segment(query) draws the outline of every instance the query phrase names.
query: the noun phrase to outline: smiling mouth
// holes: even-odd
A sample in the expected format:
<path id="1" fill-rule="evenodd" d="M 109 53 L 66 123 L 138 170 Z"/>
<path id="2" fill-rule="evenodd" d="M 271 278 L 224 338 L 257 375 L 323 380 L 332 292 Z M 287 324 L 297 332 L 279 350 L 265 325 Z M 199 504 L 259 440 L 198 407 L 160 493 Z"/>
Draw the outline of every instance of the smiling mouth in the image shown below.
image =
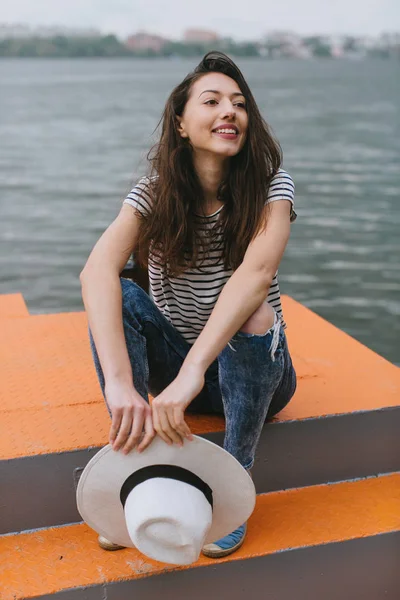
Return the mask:
<path id="1" fill-rule="evenodd" d="M 213 130 L 212 133 L 217 136 L 224 139 L 233 140 L 237 139 L 239 134 L 235 129 L 225 128 L 227 129 L 223 129 Z"/>
<path id="2" fill-rule="evenodd" d="M 215 133 L 219 135 L 223 134 L 224 135 L 232 135 L 236 136 L 240 133 L 239 132 L 236 126 L 230 126 L 226 127 L 219 127 L 213 130 L 212 133 Z"/>

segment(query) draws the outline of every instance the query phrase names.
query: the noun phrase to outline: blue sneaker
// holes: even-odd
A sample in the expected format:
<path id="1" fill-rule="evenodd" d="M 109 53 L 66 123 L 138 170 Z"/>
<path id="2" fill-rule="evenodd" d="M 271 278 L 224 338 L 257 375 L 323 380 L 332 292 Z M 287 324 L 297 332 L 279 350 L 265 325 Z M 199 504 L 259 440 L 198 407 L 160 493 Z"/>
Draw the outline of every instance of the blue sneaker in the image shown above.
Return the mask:
<path id="1" fill-rule="evenodd" d="M 245 538 L 247 528 L 247 524 L 245 523 L 233 532 L 222 538 L 212 543 L 204 545 L 201 552 L 207 557 L 218 558 L 226 556 L 234 552 L 241 547 Z"/>

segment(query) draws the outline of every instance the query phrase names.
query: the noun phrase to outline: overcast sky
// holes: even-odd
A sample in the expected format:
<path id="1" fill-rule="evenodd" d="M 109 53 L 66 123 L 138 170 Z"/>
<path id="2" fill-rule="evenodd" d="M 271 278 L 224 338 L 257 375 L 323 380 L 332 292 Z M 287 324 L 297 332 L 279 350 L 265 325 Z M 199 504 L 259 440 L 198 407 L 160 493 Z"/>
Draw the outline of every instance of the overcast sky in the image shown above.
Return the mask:
<path id="1" fill-rule="evenodd" d="M 324 2 L 320 0 L 12 0 L 6 4 L 6 0 L 0 0 L 0 23 L 25 23 L 31 25 L 61 25 L 71 27 L 91 27 L 123 36 L 138 30 L 145 30 L 179 40 L 185 28 L 192 27 L 210 28 L 225 36 L 231 36 L 238 40 L 255 39 L 272 30 L 289 30 L 300 34 L 327 33 L 369 34 L 376 35 L 384 31 L 400 31 L 400 0 L 329 0 Z"/>

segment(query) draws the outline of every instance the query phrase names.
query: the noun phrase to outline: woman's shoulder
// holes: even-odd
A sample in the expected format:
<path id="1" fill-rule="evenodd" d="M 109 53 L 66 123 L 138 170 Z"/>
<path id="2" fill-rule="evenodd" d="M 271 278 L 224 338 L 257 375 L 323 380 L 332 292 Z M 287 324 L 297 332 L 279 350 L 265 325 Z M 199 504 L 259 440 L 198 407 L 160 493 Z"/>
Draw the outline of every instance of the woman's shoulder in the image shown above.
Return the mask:
<path id="1" fill-rule="evenodd" d="M 294 188 L 294 181 L 292 177 L 289 172 L 281 167 L 280 167 L 276 173 L 273 177 L 271 181 L 275 183 L 279 182 L 286 183 Z"/>
<path id="2" fill-rule="evenodd" d="M 294 201 L 294 197 L 295 187 L 294 182 L 290 174 L 284 168 L 279 168 L 276 174 L 272 178 L 269 186 L 268 195 L 268 200 L 272 201 L 280 199 L 288 199 L 292 202 Z"/>
<path id="3" fill-rule="evenodd" d="M 142 192 L 142 191 L 150 195 L 151 191 L 152 185 L 158 178 L 158 176 L 153 176 L 145 175 L 140 178 L 132 189 L 131 192 L 137 191 Z"/>
<path id="4" fill-rule="evenodd" d="M 123 202 L 129 204 L 139 211 L 142 214 L 147 214 L 150 212 L 152 204 L 152 198 L 151 187 L 154 180 L 158 178 L 155 176 L 151 177 L 146 175 L 140 178 L 131 190 L 126 197 Z"/>
<path id="5" fill-rule="evenodd" d="M 297 218 L 297 214 L 294 210 L 295 186 L 293 179 L 289 173 L 289 172 L 282 168 L 279 168 L 277 172 L 271 180 L 268 191 L 267 202 L 272 202 L 280 200 L 288 200 L 291 204 L 291 214 L 290 218 L 292 223 Z"/>

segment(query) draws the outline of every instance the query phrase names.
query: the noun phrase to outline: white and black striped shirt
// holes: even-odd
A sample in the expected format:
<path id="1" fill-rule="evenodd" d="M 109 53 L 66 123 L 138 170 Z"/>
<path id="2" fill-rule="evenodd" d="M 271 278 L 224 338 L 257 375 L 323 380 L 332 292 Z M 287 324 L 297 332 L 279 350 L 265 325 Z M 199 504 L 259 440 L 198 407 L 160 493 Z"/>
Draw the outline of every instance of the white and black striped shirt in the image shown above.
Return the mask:
<path id="1" fill-rule="evenodd" d="M 202 263 L 203 253 L 199 252 L 199 265 L 202 261 L 200 270 L 196 268 L 185 270 L 179 277 L 168 277 L 164 266 L 160 265 L 150 253 L 149 260 L 149 279 L 151 295 L 155 304 L 189 343 L 193 344 L 203 329 L 213 309 L 224 286 L 234 271 L 224 269 L 223 252 L 222 247 L 218 250 L 212 250 L 207 258 Z M 284 169 L 280 169 L 272 180 L 268 191 L 267 202 L 288 199 L 291 203 L 291 223 L 295 220 L 297 215 L 294 210 L 294 183 L 290 175 Z M 151 199 L 148 188 L 149 179 L 144 176 L 125 198 L 124 203 L 129 204 L 143 214 L 147 214 L 151 209 Z M 281 318 L 282 326 L 286 328 L 282 313 L 279 285 L 276 272 L 274 277 L 266 300 L 270 303 Z M 200 229 L 211 228 L 217 223 L 222 207 L 210 216 L 196 216 L 196 220 Z M 221 240 L 217 238 L 217 245 Z"/>

